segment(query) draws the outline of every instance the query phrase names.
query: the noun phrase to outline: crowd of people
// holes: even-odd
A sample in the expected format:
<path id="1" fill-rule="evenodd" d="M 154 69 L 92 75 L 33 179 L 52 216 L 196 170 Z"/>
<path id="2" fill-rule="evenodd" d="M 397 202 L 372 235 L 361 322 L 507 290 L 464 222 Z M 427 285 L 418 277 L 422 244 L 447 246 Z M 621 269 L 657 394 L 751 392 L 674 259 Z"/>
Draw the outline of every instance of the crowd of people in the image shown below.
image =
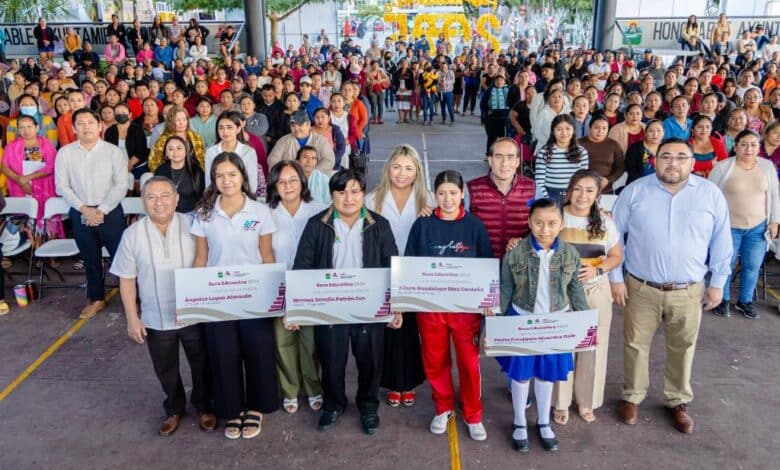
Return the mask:
<path id="1" fill-rule="evenodd" d="M 557 40 L 551 48 L 530 52 L 522 42 L 494 52 L 476 40 L 470 45 L 423 37 L 375 42 L 364 52 L 347 37 L 337 46 L 322 32 L 314 43 L 305 35 L 300 48 L 274 46 L 264 63 L 242 55 L 232 28 L 221 34 L 219 62 L 203 46 L 208 31 L 195 21 L 126 28 L 115 17 L 108 27 L 109 44 L 102 59 L 70 32 L 65 38 L 66 61 L 53 61 L 53 33 L 42 18 L 35 34 L 41 56 L 7 65 L 1 189 L 9 196 L 37 198 L 41 209 L 31 228 L 40 240 L 74 234 L 86 274 L 88 303 L 80 314 L 88 319 L 106 307 L 102 247 L 109 252 L 125 309 L 129 337 L 147 347 L 166 396 L 160 435 L 175 433 L 184 414 L 186 399 L 179 370 L 179 343 L 184 347 L 192 375 L 192 401 L 204 432 L 225 421 L 224 437 L 249 439 L 260 435 L 264 416 L 280 408 L 296 414 L 300 394 L 319 415 L 318 429 L 331 430 L 347 407 L 345 372 L 350 345 L 358 372 L 357 408 L 366 434 L 379 431 L 380 387 L 389 406 L 414 406 L 417 388 L 427 379 L 436 409 L 429 430 L 442 435 L 456 407 L 450 346 L 454 344 L 463 414 L 471 438 L 484 441 L 479 353 L 483 314 L 394 312 L 390 323 L 306 327 L 277 319 L 255 319 L 176 327 L 173 273 L 175 268 L 285 262 L 289 269 L 388 268 L 392 256 L 499 258 L 501 262 L 501 312 L 507 316 L 598 309 L 599 344 L 589 352 L 498 358 L 512 394 L 514 448 L 529 451 L 526 405 L 533 378 L 538 436 L 546 451 L 560 447 L 551 422 L 565 426 L 573 401 L 580 418 L 591 423 L 603 402 L 613 302 L 625 307 L 624 382 L 618 414 L 623 423 L 635 424 L 649 387 L 649 350 L 655 330 L 663 323 L 666 344 L 664 400 L 679 432 L 693 432 L 691 372 L 702 308 L 729 317 L 731 272 L 740 259 L 740 293 L 733 307 L 750 320 L 759 317 L 752 301 L 768 238 L 777 238 L 780 209 L 777 166 L 780 162 L 780 50 L 759 58 L 746 49 L 735 57 L 715 51 L 667 66 L 648 49 L 637 64 L 622 51 L 573 50 Z M 358 157 L 369 152 L 370 127 L 382 124 L 386 109 L 397 109 L 399 125 L 416 120 L 427 126 L 475 113 L 476 104 L 487 135 L 487 174 L 467 182 L 455 169 L 439 173 L 429 193 L 419 155 L 411 145 L 397 145 L 385 163 L 376 188 L 368 190 Z M 127 228 L 121 200 L 140 193 L 148 215 Z M 67 225 L 57 217 L 42 223 L 45 201 L 58 195 L 71 207 Z M 599 207 L 600 195 L 620 192 L 611 215 Z M 777 43 L 775 35 L 754 52 Z"/>

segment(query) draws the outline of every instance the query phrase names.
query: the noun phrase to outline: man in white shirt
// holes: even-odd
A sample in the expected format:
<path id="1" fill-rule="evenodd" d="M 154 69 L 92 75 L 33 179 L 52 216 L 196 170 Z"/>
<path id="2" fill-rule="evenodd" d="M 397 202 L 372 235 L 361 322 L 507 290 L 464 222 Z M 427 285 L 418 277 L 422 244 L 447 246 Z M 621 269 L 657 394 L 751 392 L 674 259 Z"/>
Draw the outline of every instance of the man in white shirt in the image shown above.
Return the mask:
<path id="1" fill-rule="evenodd" d="M 206 344 L 200 323 L 180 328 L 176 325 L 174 272 L 177 268 L 191 268 L 195 254 L 195 241 L 189 230 L 191 222 L 189 216 L 175 212 L 179 197 L 173 182 L 164 176 L 155 176 L 145 183 L 141 194 L 147 215 L 125 231 L 109 272 L 120 278 L 120 292 L 126 315 L 128 336 L 139 344 L 147 343 L 154 369 L 166 396 L 163 404 L 167 415 L 159 430 L 160 436 L 169 436 L 175 432 L 185 412 L 186 397 L 179 369 L 179 343 L 184 348 L 192 377 L 191 403 L 199 411 L 199 425 L 204 432 L 214 431 L 216 419 L 212 411 L 211 385 Z M 140 310 L 137 299 L 140 295 Z"/>
<path id="2" fill-rule="evenodd" d="M 106 307 L 101 249 L 105 246 L 112 258 L 115 254 L 125 227 L 124 214 L 120 203 L 127 191 L 128 159 L 119 148 L 100 139 L 102 126 L 96 113 L 88 108 L 83 108 L 73 112 L 72 121 L 77 140 L 59 149 L 55 164 L 56 191 L 71 208 L 69 214 L 72 223 L 74 237 L 85 265 L 89 303 L 81 312 L 80 318 L 90 318 Z"/>

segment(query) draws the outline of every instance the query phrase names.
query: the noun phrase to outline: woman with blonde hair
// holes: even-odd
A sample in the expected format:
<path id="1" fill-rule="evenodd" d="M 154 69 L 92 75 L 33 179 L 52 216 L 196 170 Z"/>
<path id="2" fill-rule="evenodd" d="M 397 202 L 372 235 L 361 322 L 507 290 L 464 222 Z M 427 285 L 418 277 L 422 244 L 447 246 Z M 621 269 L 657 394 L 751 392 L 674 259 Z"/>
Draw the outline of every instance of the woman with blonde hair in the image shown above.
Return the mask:
<path id="1" fill-rule="evenodd" d="M 176 135 L 187 141 L 187 152 L 192 154 L 200 166 L 205 171 L 204 160 L 205 162 L 205 148 L 202 137 L 190 128 L 190 120 L 188 112 L 181 106 L 175 105 L 170 108 L 165 118 L 165 127 L 163 132 L 157 140 L 150 153 L 148 160 L 149 171 L 153 172 L 164 162 L 165 148 L 165 143 L 171 135 Z"/>
<path id="2" fill-rule="evenodd" d="M 418 152 L 409 144 L 401 144 L 394 149 L 384 168 L 377 189 L 366 197 L 365 204 L 367 208 L 380 214 L 389 221 L 399 252 L 404 253 L 411 227 L 421 213 L 428 215 L 432 212 L 430 207 L 435 206 L 434 200 L 426 188 L 423 169 Z M 404 315 L 404 324 L 399 330 L 386 331 L 383 371 L 381 385 L 388 389 L 387 401 L 390 406 L 397 407 L 402 403 L 406 406 L 414 405 L 415 398 L 414 389 L 424 381 L 425 375 L 422 365 L 419 336 L 415 314 L 407 311 Z"/>

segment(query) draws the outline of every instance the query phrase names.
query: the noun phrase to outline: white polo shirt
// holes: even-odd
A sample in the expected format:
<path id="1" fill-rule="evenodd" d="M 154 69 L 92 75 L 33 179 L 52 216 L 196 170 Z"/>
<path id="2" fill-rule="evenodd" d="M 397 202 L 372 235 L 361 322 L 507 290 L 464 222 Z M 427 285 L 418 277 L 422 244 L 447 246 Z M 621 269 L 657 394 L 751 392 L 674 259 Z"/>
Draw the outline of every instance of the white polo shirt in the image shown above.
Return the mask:
<path id="1" fill-rule="evenodd" d="M 395 239 L 400 257 L 404 255 L 409 234 L 412 226 L 418 217 L 414 191 L 410 196 L 406 202 L 405 206 L 400 210 L 397 206 L 395 200 L 389 192 L 386 194 L 381 208 L 377 208 L 375 198 L 377 192 L 372 192 L 367 195 L 365 199 L 365 206 L 369 209 L 380 213 L 389 223 Z M 426 199 L 426 204 L 430 207 L 436 206 L 436 202 L 432 195 L 428 193 Z"/>
<path id="2" fill-rule="evenodd" d="M 280 263 L 286 263 L 288 269 L 292 269 L 299 242 L 304 229 L 309 219 L 325 209 L 327 207 L 319 202 L 313 200 L 310 202 L 302 202 L 300 206 L 294 215 L 291 215 L 281 202 L 276 208 L 271 210 L 273 218 L 278 229 L 272 239 L 273 250 L 276 261 Z"/>
<path id="3" fill-rule="evenodd" d="M 140 308 L 141 319 L 145 327 L 156 330 L 172 330 L 177 329 L 175 318 L 175 292 L 174 269 L 191 267 L 195 256 L 195 239 L 189 232 L 190 218 L 183 214 L 176 213 L 170 223 L 164 236 L 148 217 L 142 218 L 124 231 L 118 250 L 113 260 L 110 272 L 119 277 L 129 279 L 136 279 L 141 303 Z"/>
<path id="4" fill-rule="evenodd" d="M 258 184 L 258 164 L 257 155 L 254 149 L 250 146 L 239 141 L 234 153 L 241 157 L 247 172 L 248 182 L 253 193 L 256 193 Z M 208 148 L 205 154 L 205 186 L 208 187 L 211 182 L 210 178 L 211 167 L 215 158 L 223 152 L 221 142 Z"/>
<path id="5" fill-rule="evenodd" d="M 269 208 L 264 204 L 245 198 L 245 206 L 230 218 L 221 208 L 221 195 L 217 200 L 209 220 L 200 220 L 196 215 L 191 228 L 191 232 L 194 236 L 207 238 L 208 244 L 208 266 L 217 266 L 263 264 L 259 249 L 259 240 L 261 236 L 274 233 L 277 228 Z"/>
<path id="6" fill-rule="evenodd" d="M 363 208 L 361 215 L 351 228 L 339 217 L 337 212 L 334 212 L 334 226 L 336 235 L 333 248 L 333 267 L 338 269 L 353 268 L 363 268 L 363 231 L 365 216 L 365 208 Z"/>

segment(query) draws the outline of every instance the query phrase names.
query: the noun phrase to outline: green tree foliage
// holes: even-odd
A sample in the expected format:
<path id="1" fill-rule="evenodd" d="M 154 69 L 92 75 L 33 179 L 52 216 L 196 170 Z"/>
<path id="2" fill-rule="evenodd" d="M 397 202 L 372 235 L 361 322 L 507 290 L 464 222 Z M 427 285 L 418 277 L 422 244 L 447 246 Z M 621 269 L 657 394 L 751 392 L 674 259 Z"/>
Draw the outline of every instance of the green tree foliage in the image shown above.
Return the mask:
<path id="1" fill-rule="evenodd" d="M 0 0 L 0 17 L 3 21 L 13 23 L 36 22 L 39 17 L 50 18 L 66 14 L 70 11 L 70 3 L 66 0 Z"/>
<path id="2" fill-rule="evenodd" d="M 324 3 L 326 0 L 265 0 L 266 14 L 270 24 L 270 34 L 272 42 L 276 40 L 278 36 L 278 26 L 279 22 L 285 19 L 305 5 L 312 3 Z M 207 11 L 211 11 L 227 9 L 243 9 L 244 4 L 244 0 L 174 0 L 174 8 L 177 10 L 189 10 L 198 9 Z"/>

